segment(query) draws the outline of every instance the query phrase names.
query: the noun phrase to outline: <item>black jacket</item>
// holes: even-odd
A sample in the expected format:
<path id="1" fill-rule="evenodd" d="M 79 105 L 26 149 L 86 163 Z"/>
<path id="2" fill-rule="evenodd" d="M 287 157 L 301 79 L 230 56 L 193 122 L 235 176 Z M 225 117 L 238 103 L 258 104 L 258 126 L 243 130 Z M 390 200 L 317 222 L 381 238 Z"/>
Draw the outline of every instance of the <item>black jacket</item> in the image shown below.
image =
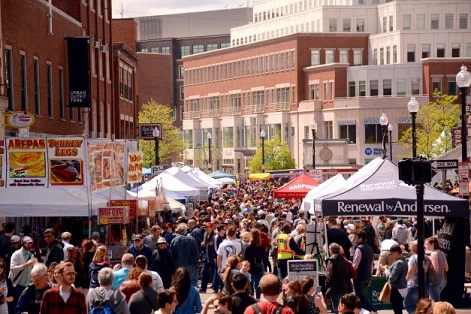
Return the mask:
<path id="1" fill-rule="evenodd" d="M 151 262 L 151 269 L 157 272 L 160 276 L 162 280 L 165 289 L 170 288 L 173 275 L 176 269 L 175 265 L 174 260 L 171 253 L 168 249 L 157 249 L 153 251 Z"/>
<path id="2" fill-rule="evenodd" d="M 327 290 L 326 293 L 327 295 L 334 294 L 344 294 L 348 293 L 350 286 L 350 280 L 352 276 L 348 262 L 342 255 L 338 254 L 334 254 L 328 259 L 327 268 L 327 272 L 325 284 Z"/>

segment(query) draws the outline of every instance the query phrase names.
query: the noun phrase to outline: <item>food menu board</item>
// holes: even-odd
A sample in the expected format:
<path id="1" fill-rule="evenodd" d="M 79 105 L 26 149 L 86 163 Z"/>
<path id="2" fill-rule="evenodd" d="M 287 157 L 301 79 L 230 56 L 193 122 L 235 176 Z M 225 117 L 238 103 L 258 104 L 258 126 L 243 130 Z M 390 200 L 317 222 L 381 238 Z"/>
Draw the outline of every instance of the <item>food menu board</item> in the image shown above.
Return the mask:
<path id="1" fill-rule="evenodd" d="M 4 188 L 6 184 L 6 160 L 5 155 L 6 157 L 5 145 L 5 141 L 4 139 L 0 139 L 0 188 Z"/>
<path id="2" fill-rule="evenodd" d="M 128 163 L 127 165 L 128 169 L 128 173 L 127 182 L 130 183 L 138 183 L 142 181 L 142 166 L 143 160 L 142 155 L 142 151 L 137 151 L 135 152 L 129 152 L 128 155 Z"/>
<path id="3" fill-rule="evenodd" d="M 79 186 L 84 185 L 84 163 L 85 149 L 84 140 L 81 138 L 49 138 L 47 142 L 49 166 L 49 180 L 50 186 Z"/>
<path id="4" fill-rule="evenodd" d="M 125 155 L 126 147 L 125 143 L 107 142 L 106 143 L 96 144 L 89 144 L 88 147 L 89 165 L 90 179 L 90 187 L 92 191 L 100 190 L 105 188 L 123 185 L 125 176 L 125 164 L 126 160 Z"/>
<path id="5" fill-rule="evenodd" d="M 125 165 L 126 161 L 125 156 L 125 149 L 126 147 L 124 143 L 118 143 L 114 142 L 113 145 L 113 151 L 112 149 L 114 162 L 112 166 L 113 180 L 111 181 L 111 185 L 114 186 L 120 186 L 124 185 L 125 173 Z"/>
<path id="6" fill-rule="evenodd" d="M 7 138 L 8 169 L 7 184 L 8 187 L 24 187 L 47 186 L 47 157 L 46 138 Z"/>

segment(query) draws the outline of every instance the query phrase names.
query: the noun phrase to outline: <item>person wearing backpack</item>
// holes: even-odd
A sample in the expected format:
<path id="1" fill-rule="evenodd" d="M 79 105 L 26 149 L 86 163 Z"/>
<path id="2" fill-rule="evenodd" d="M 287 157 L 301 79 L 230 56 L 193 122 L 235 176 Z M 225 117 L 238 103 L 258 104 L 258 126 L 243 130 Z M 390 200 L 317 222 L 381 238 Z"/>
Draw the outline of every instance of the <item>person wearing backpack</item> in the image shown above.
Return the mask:
<path id="1" fill-rule="evenodd" d="M 86 301 L 90 314 L 130 314 L 124 294 L 120 291 L 116 289 L 112 289 L 114 274 L 112 269 L 108 267 L 103 267 L 98 273 L 98 281 L 100 286 L 89 290 Z"/>
<path id="2" fill-rule="evenodd" d="M 292 309 L 277 302 L 278 297 L 281 292 L 281 283 L 278 277 L 273 274 L 266 274 L 261 278 L 260 283 L 260 289 L 264 297 L 264 300 L 247 307 L 243 314 L 294 314 Z"/>

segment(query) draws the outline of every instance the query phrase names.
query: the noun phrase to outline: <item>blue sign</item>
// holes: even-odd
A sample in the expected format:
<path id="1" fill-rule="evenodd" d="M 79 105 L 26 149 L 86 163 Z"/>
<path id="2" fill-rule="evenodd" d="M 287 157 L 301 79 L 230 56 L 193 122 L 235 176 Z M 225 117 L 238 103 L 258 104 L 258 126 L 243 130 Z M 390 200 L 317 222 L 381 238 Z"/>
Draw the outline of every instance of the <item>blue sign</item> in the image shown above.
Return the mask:
<path id="1" fill-rule="evenodd" d="M 371 148 L 367 147 L 366 149 L 365 147 L 364 153 L 365 151 L 365 155 L 370 156 L 373 152 L 373 150 Z"/>

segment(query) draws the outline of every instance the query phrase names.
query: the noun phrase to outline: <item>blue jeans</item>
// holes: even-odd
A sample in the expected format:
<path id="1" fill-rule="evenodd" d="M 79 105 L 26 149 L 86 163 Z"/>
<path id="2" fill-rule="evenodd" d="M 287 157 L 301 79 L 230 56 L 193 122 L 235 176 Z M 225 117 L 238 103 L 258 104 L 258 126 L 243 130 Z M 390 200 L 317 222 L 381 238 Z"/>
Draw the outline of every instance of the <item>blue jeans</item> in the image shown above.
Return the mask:
<path id="1" fill-rule="evenodd" d="M 287 265 L 288 259 L 278 259 L 278 278 L 282 281 L 286 276 L 287 278 Z"/>
<path id="2" fill-rule="evenodd" d="M 186 266 L 182 266 L 186 268 L 189 273 L 190 277 L 190 282 L 192 286 L 197 287 L 198 287 L 198 266 L 196 265 L 190 265 Z"/>
<path id="3" fill-rule="evenodd" d="M 224 286 L 220 277 L 220 274 L 216 271 L 214 271 L 213 279 L 212 288 L 214 292 L 222 291 L 222 290 Z"/>
<path id="4" fill-rule="evenodd" d="M 362 307 L 366 310 L 370 311 L 374 311 L 373 305 L 372 304 L 370 300 L 366 295 L 366 291 L 370 284 L 370 281 L 366 279 L 353 279 L 355 295 L 356 294 L 361 301 Z"/>
<path id="5" fill-rule="evenodd" d="M 441 301 L 440 296 L 441 292 L 444 288 L 446 285 L 446 280 L 443 274 L 438 276 L 439 280 L 438 283 L 434 284 L 430 284 L 428 288 L 429 288 L 429 298 L 436 302 Z"/>
<path id="6" fill-rule="evenodd" d="M 252 291 L 255 291 L 256 298 L 259 299 L 260 299 L 261 293 L 259 286 L 260 279 L 261 279 L 264 273 L 262 272 L 258 273 L 251 273 L 251 277 L 252 281 L 251 283 L 252 287 Z"/>
<path id="7" fill-rule="evenodd" d="M 215 270 L 215 263 L 213 262 L 205 262 L 207 261 L 203 262 L 202 277 L 200 290 L 206 291 L 208 282 L 213 280 L 213 278 Z"/>
<path id="8" fill-rule="evenodd" d="M 333 313 L 338 314 L 338 307 L 340 300 L 343 295 L 344 294 L 330 294 L 330 298 L 331 302 L 332 310 Z"/>
<path id="9" fill-rule="evenodd" d="M 403 303 L 404 307 L 405 310 L 410 314 L 414 314 L 416 310 L 416 308 L 419 298 L 419 294 L 418 287 L 414 287 L 412 288 L 407 288 L 407 293 Z"/>

